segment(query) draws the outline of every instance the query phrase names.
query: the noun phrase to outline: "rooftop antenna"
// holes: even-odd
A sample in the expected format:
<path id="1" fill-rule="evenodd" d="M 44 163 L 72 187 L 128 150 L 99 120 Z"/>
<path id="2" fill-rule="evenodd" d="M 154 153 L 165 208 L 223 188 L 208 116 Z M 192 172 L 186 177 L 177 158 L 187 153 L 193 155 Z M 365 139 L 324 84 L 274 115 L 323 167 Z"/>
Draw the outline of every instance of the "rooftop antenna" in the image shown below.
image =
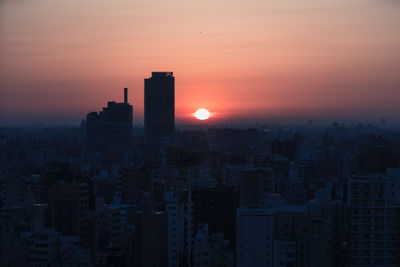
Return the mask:
<path id="1" fill-rule="evenodd" d="M 128 102 L 128 88 L 124 88 L 124 103 L 127 104 Z"/>

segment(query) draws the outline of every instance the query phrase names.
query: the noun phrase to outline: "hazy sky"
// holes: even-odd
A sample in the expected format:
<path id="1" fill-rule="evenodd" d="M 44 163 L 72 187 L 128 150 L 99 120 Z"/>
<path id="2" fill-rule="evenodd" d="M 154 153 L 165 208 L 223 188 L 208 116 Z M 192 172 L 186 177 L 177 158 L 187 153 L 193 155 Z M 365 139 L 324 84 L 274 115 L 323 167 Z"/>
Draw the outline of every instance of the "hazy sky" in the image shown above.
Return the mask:
<path id="1" fill-rule="evenodd" d="M 173 71 L 176 78 L 176 114 L 178 121 L 191 120 L 191 115 L 198 107 L 205 107 L 214 113 L 214 121 L 232 121 L 248 117 L 268 120 L 275 119 L 352 119 L 385 117 L 400 122 L 400 2 L 393 0 L 203 0 L 56 0 L 0 0 L 0 123 L 78 123 L 90 111 L 100 110 L 110 100 L 123 101 L 123 87 L 129 87 L 129 102 L 133 104 L 135 121 L 141 123 L 143 118 L 143 79 L 149 77 L 152 71 Z"/>

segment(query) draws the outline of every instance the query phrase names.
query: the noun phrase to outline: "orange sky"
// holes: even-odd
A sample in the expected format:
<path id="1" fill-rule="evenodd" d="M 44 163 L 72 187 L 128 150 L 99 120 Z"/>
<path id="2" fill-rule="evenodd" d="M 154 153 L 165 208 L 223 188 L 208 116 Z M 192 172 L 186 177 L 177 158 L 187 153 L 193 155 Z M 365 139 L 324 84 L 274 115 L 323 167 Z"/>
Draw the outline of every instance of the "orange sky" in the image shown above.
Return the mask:
<path id="1" fill-rule="evenodd" d="M 121 0 L 49 0 L 21 1 L 3 0 L 0 4 L 0 124 L 41 122 L 50 123 L 78 123 L 90 111 L 99 110 L 110 100 L 122 101 L 122 87 L 129 87 L 129 101 L 134 107 L 135 122 L 141 123 L 143 119 L 143 79 L 149 77 L 152 71 L 173 71 L 176 78 L 176 114 L 178 121 L 185 121 L 198 107 L 205 107 L 214 113 L 213 121 L 233 121 L 238 118 L 273 119 L 281 118 L 316 119 L 348 119 L 389 117 L 398 120 L 400 112 L 400 3 L 390 0 L 338 0 L 334 1 L 318 0 L 297 1 L 285 0 L 201 0 L 149 0 L 143 1 Z"/>

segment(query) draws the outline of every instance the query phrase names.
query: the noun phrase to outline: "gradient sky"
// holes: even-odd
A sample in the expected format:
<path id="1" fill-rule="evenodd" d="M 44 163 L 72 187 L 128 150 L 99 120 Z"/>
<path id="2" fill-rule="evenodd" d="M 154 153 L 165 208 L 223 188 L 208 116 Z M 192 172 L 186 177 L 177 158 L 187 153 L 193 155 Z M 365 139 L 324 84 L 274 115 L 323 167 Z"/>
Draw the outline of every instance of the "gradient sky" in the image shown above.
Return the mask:
<path id="1" fill-rule="evenodd" d="M 148 0 L 144 1 L 122 0 L 0 0 L 0 124 L 40 122 L 62 124 L 67 123 L 77 124 L 90 111 L 100 110 L 110 100 L 123 101 L 123 87 L 129 87 L 129 101 L 134 107 L 134 121 L 141 124 L 143 118 L 143 79 L 149 77 L 152 71 L 173 71 L 176 78 L 176 115 L 179 122 L 192 120 L 191 115 L 198 107 L 205 107 L 214 113 L 213 121 L 232 121 L 248 118 L 264 120 L 297 119 L 329 120 L 333 119 L 350 120 L 385 117 L 400 123 L 400 2 L 393 0 L 278 0 Z"/>

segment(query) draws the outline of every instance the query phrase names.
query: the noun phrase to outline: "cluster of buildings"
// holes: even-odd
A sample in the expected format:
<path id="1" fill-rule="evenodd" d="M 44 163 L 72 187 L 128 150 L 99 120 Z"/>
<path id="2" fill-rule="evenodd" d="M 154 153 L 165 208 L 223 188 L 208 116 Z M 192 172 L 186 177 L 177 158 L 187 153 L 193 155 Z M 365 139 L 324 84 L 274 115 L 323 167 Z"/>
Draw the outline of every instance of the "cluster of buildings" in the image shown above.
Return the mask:
<path id="1" fill-rule="evenodd" d="M 254 127 L 207 127 L 175 126 L 175 95 L 173 74 L 169 72 L 155 72 L 145 82 L 145 127 L 134 127 L 132 121 L 132 106 L 128 103 L 127 88 L 122 103 L 110 102 L 101 112 L 90 112 L 79 127 L 4 127 L 0 129 L 0 266 L 272 266 L 302 267 L 321 266 L 400 266 L 400 129 L 386 125 L 379 127 L 361 124 L 347 125 L 336 123 L 330 126 L 302 126 L 258 125 Z"/>

